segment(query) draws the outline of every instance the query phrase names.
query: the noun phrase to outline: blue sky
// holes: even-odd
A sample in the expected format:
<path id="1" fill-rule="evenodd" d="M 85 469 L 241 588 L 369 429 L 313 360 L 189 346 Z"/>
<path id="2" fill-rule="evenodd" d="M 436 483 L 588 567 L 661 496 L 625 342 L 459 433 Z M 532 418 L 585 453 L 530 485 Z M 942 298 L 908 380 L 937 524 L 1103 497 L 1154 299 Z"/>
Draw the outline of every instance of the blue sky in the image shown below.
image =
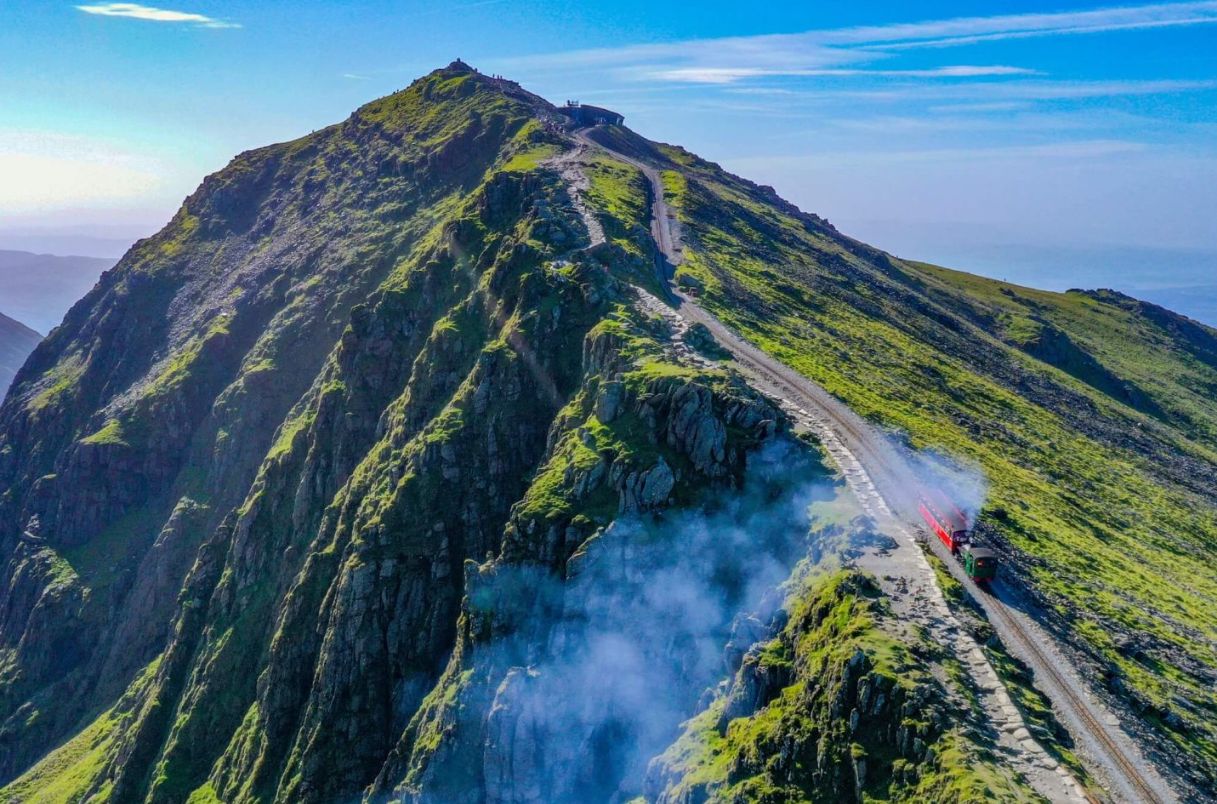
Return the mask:
<path id="1" fill-rule="evenodd" d="M 640 134 L 684 145 L 744 175 L 775 186 L 785 196 L 852 233 L 908 256 L 950 261 L 1000 253 L 1002 245 L 1044 249 L 1130 246 L 1217 253 L 1217 1 L 1137 5 L 949 2 L 847 4 L 516 0 L 319 2 L 152 0 L 145 4 L 8 0 L 0 3 L 0 248 L 23 232 L 79 233 L 128 239 L 157 230 L 201 179 L 241 150 L 299 135 L 345 117 L 355 106 L 408 84 L 411 79 L 458 56 L 486 71 L 501 72 L 555 101 L 576 98 L 617 108 Z M 981 269 L 1002 273 L 1001 257 Z"/>

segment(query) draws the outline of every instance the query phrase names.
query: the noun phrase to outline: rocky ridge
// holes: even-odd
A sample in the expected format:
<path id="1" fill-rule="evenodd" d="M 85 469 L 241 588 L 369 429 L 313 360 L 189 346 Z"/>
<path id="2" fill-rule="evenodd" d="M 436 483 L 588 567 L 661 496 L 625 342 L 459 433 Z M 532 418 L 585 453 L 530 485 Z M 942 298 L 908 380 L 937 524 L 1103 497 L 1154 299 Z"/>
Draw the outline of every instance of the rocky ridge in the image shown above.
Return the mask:
<path id="1" fill-rule="evenodd" d="M 0 781 L 8 798 L 148 802 L 533 801 L 734 796 L 733 786 L 860 798 L 882 789 L 895 798 L 966 799 L 985 787 L 1007 801 L 1031 795 L 1019 773 L 990 756 L 952 703 L 953 683 L 892 618 L 874 584 L 855 573 L 824 581 L 806 502 L 837 487 L 814 444 L 792 438 L 785 413 L 737 375 L 720 367 L 707 332 L 673 329 L 638 286 L 655 288 L 646 184 L 619 163 L 562 158 L 574 145 L 563 118 L 543 99 L 456 62 L 306 138 L 243 154 L 200 187 L 161 233 L 136 245 L 28 360 L 0 414 Z M 681 721 L 704 719 L 713 773 L 690 770 Z M 784 700 L 798 729 L 759 740 L 716 740 L 747 735 Z"/>

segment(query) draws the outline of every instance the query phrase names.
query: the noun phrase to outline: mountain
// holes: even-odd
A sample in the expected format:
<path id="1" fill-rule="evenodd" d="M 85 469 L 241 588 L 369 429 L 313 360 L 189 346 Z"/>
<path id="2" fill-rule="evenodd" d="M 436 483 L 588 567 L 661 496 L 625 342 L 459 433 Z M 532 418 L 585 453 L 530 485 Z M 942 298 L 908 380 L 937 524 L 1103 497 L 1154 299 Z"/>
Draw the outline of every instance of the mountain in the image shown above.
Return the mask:
<path id="1" fill-rule="evenodd" d="M 7 390 L 19 368 L 42 337 L 38 333 L 17 321 L 0 314 L 0 397 Z"/>
<path id="2" fill-rule="evenodd" d="M 1214 702 L 1217 508 L 1217 332 L 1155 306 L 1107 291 L 1048 294 L 890 257 L 680 148 L 650 142 L 617 125 L 579 133 L 564 112 L 518 86 L 455 62 L 307 137 L 241 154 L 197 188 L 161 233 L 137 243 L 31 354 L 0 414 L 0 796 L 22 801 L 403 801 L 1004 800 L 1075 798 L 1102 785 L 1087 756 L 942 562 L 893 536 L 892 515 L 857 493 L 859 475 L 828 431 L 805 430 L 804 415 L 766 386 L 724 359 L 740 349 L 669 301 L 666 258 L 681 253 L 674 281 L 741 337 L 835 395 L 906 453 L 956 479 L 984 476 L 977 527 L 1003 558 L 1003 583 L 1018 592 L 1170 781 L 1201 795 L 1217 778 Z"/>
<path id="3" fill-rule="evenodd" d="M 115 260 L 104 258 L 36 254 L 22 251 L 0 250 L 0 291 L 4 312 L 30 324 L 40 331 L 48 332 L 60 323 L 68 309 L 94 287 L 102 273 L 114 265 Z"/>

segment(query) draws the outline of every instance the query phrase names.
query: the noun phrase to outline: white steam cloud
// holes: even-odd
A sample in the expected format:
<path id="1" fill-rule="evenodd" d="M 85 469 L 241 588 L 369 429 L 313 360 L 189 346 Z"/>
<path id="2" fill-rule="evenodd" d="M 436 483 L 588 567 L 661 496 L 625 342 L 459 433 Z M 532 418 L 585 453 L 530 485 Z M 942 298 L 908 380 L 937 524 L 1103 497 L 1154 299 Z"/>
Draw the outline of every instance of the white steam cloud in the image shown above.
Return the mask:
<path id="1" fill-rule="evenodd" d="M 982 469 L 976 464 L 963 462 L 932 450 L 928 450 L 904 456 L 909 469 L 920 484 L 934 488 L 946 497 L 966 515 L 969 526 L 974 524 L 988 497 L 988 483 Z"/>
<path id="2" fill-rule="evenodd" d="M 572 561 L 567 580 L 540 580 L 538 570 L 502 566 L 470 592 L 471 608 L 501 620 L 504 610 L 519 606 L 521 629 L 512 636 L 478 648 L 476 661 L 494 666 L 491 676 L 501 679 L 488 720 L 485 760 L 487 792 L 491 800 L 536 799 L 550 801 L 625 800 L 639 794 L 648 762 L 676 738 L 681 722 L 697 712 L 700 695 L 732 674 L 744 652 L 779 627 L 773 620 L 782 602 L 781 585 L 808 550 L 810 503 L 837 494 L 809 450 L 784 441 L 750 458 L 743 491 L 721 496 L 712 507 L 649 518 L 621 518 L 589 542 Z"/>
<path id="3" fill-rule="evenodd" d="M 700 509 L 621 518 L 590 539 L 570 561 L 565 580 L 538 566 L 494 565 L 469 578 L 469 612 L 475 633 L 490 625 L 498 636 L 476 645 L 465 665 L 486 687 L 475 696 L 490 702 L 487 717 L 467 709 L 462 718 L 467 750 L 478 752 L 488 800 L 627 801 L 643 792 L 649 762 L 674 742 L 684 721 L 701 710 L 732 676 L 749 648 L 774 636 L 784 623 L 784 586 L 798 562 L 824 547 L 813 543 L 809 506 L 849 492 L 830 478 L 814 451 L 792 441 L 779 441 L 749 458 L 743 489 L 718 496 Z M 908 492 L 929 485 L 947 495 L 972 519 L 980 511 L 988 489 L 980 471 L 934 453 L 912 453 L 891 445 L 906 461 Z"/>

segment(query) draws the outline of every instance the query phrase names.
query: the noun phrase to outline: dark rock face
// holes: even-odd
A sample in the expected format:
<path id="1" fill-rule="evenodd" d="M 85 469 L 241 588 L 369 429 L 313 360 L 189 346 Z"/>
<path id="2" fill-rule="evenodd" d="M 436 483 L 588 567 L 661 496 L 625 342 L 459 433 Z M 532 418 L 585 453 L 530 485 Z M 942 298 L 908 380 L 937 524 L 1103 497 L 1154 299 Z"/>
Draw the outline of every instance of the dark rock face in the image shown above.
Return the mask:
<path id="1" fill-rule="evenodd" d="M 552 564 L 547 543 L 553 534 L 580 535 L 582 514 L 556 520 L 549 531 L 517 525 L 517 540 L 540 539 L 542 562 L 513 554 L 467 568 L 466 600 L 458 647 L 433 695 L 415 717 L 371 792 L 373 800 L 408 801 L 488 800 L 503 801 L 577 801 L 632 797 L 640 793 L 647 761 L 677 736 L 680 722 L 695 712 L 701 691 L 734 669 L 721 647 L 730 640 L 751 643 L 770 634 L 774 620 L 772 591 L 806 549 L 806 482 L 822 478 L 795 444 L 764 433 L 781 425 L 781 415 L 761 399 L 733 398 L 730 390 L 718 388 L 713 396 L 717 413 L 747 409 L 756 414 L 759 450 L 750 452 L 749 467 L 710 466 L 713 477 L 731 477 L 730 504 L 656 513 L 626 513 L 582 539 L 569 559 Z M 755 610 L 758 626 L 752 633 L 735 621 L 739 610 Z M 695 469 L 696 476 L 683 475 L 676 491 L 704 483 L 712 476 Z M 680 396 L 688 381 L 669 379 L 662 382 Z M 468 793 L 485 785 L 484 800 Z"/>
<path id="2" fill-rule="evenodd" d="M 84 713 L 109 705 L 159 656 L 158 669 L 139 696 L 144 712 L 113 738 L 111 779 L 119 797 L 182 801 L 222 758 L 216 784 L 262 791 L 290 788 L 318 800 L 360 789 L 379 766 L 375 739 L 347 751 L 353 733 L 316 726 L 346 718 L 362 734 L 399 730 L 450 647 L 461 596 L 461 561 L 495 547 L 509 510 L 545 449 L 549 419 L 581 380 L 574 355 L 598 312 L 585 298 L 596 281 L 554 284 L 536 272 L 548 255 L 511 232 L 543 230 L 579 242 L 561 190 L 530 175 L 486 172 L 508 150 L 529 145 L 511 138 L 546 108 L 538 98 L 440 72 L 306 139 L 244 154 L 201 186 L 166 229 L 134 247 L 29 360 L 0 416 L 0 735 L 0 781 L 8 781 L 68 735 Z M 565 313 L 564 318 L 535 316 L 543 298 Z M 156 779 L 147 772 L 155 761 L 171 771 Z M 280 785 L 279 774 L 289 763 L 294 782 Z"/>
<path id="3" fill-rule="evenodd" d="M 457 65 L 359 110 L 349 120 L 297 141 L 243 154 L 197 189 L 164 231 L 136 245 L 28 360 L 0 414 L 0 777 L 17 799 L 57 777 L 56 764 L 29 768 L 64 741 L 63 757 L 87 741 L 96 764 L 71 772 L 72 797 L 106 791 L 113 801 L 336 801 L 373 791 L 502 800 L 613 789 L 646 758 L 623 755 L 629 724 L 588 715 L 585 736 L 602 760 L 581 765 L 579 742 L 547 757 L 527 735 L 548 723 L 528 667 L 485 647 L 506 640 L 524 650 L 542 650 L 548 634 L 575 643 L 580 625 L 550 616 L 568 580 L 579 611 L 609 606 L 638 580 L 616 561 L 633 550 L 634 524 L 694 501 L 707 488 L 739 491 L 750 456 L 782 434 L 785 420 L 772 404 L 729 375 L 656 363 L 661 351 L 633 312 L 627 278 L 645 269 L 646 230 L 632 221 L 617 226 L 642 238 L 632 252 L 610 243 L 591 249 L 566 189 L 550 171 L 500 169 L 513 155 L 557 137 L 551 106 L 515 87 Z M 535 599 L 506 594 L 502 580 L 524 574 L 551 591 Z M 437 738 L 427 724 L 450 717 L 470 725 Z M 475 673 L 480 681 L 448 696 L 453 674 Z M 672 556 L 654 550 L 642 565 L 658 569 Z M 681 689 L 681 711 L 691 710 L 698 691 Z M 591 542 L 616 558 L 592 563 Z M 681 656 L 680 646 L 657 644 L 658 656 Z M 666 733 L 647 732 L 654 752 Z"/>

